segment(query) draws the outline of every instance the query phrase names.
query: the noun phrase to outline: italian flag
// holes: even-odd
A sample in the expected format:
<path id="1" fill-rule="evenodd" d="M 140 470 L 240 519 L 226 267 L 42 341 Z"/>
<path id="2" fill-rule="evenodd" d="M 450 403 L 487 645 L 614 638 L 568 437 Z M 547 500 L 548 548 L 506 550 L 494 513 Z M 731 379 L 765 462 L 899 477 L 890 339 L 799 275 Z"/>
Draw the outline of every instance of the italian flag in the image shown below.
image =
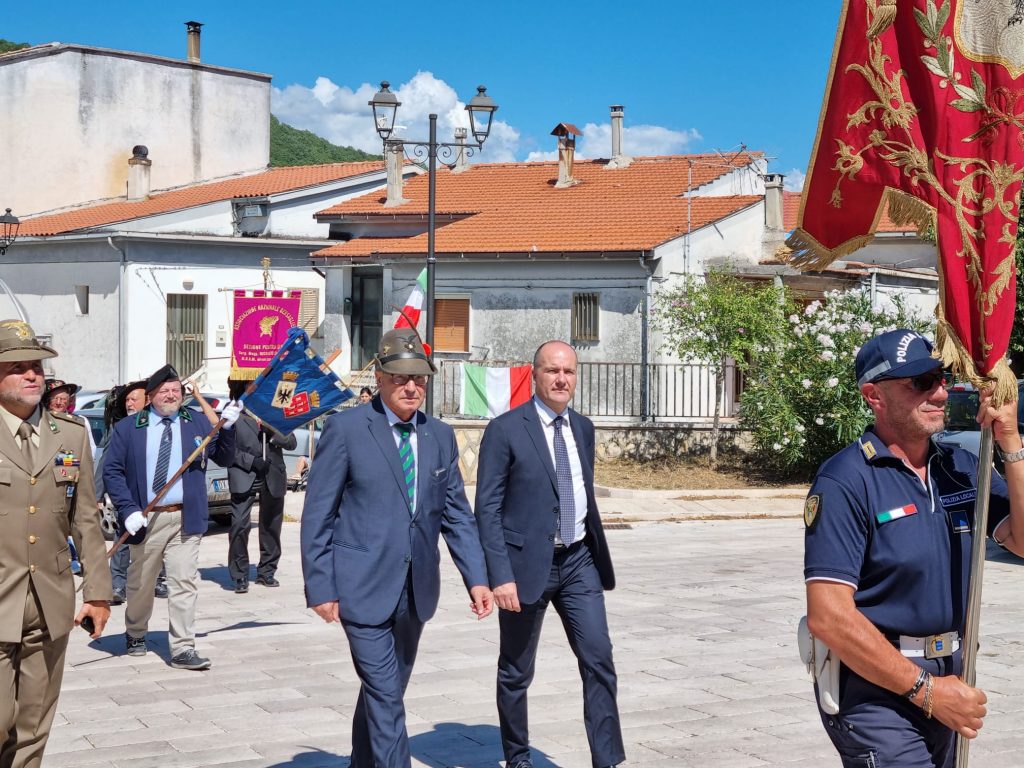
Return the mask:
<path id="1" fill-rule="evenodd" d="M 427 285 L 427 270 L 425 267 L 419 274 L 413 289 L 402 310 L 404 314 L 400 314 L 395 322 L 394 329 L 418 326 L 425 300 Z"/>
<path id="2" fill-rule="evenodd" d="M 532 395 L 531 384 L 531 365 L 526 365 L 508 368 L 502 367 L 489 367 L 465 363 L 462 367 L 461 398 L 461 414 L 488 418 L 492 418 L 528 401 Z"/>

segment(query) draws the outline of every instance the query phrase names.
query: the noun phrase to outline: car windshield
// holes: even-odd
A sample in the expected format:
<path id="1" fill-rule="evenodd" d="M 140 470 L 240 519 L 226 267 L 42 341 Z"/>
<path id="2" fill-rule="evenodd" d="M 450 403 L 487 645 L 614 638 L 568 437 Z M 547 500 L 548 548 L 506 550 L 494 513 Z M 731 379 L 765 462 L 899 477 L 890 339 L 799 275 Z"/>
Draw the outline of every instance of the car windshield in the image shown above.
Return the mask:
<path id="1" fill-rule="evenodd" d="M 946 429 L 953 431 L 977 431 L 981 428 L 976 420 L 979 403 L 979 396 L 977 391 L 958 390 L 954 389 L 948 392 L 948 398 L 946 406 Z"/>

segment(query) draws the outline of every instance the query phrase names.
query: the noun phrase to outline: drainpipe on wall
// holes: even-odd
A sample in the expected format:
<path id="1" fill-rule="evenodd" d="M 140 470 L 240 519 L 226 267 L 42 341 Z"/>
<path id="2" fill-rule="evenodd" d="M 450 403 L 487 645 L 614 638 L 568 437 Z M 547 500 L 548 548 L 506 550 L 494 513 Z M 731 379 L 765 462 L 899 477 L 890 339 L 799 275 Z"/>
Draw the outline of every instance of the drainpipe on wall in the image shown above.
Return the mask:
<path id="1" fill-rule="evenodd" d="M 645 260 L 646 253 L 641 253 L 639 260 L 641 268 L 645 271 L 645 280 L 644 291 L 641 306 L 641 372 L 641 422 L 648 422 L 650 411 L 650 381 L 648 348 L 649 344 L 649 325 L 651 285 L 654 267 L 647 264 Z"/>
<path id="2" fill-rule="evenodd" d="M 107 244 L 119 254 L 118 289 L 118 304 L 117 315 L 118 319 L 117 356 L 117 382 L 125 382 L 123 349 L 124 345 L 124 324 L 123 320 L 124 310 L 124 274 L 126 266 L 126 255 L 124 250 L 114 245 L 113 237 L 108 236 Z"/>

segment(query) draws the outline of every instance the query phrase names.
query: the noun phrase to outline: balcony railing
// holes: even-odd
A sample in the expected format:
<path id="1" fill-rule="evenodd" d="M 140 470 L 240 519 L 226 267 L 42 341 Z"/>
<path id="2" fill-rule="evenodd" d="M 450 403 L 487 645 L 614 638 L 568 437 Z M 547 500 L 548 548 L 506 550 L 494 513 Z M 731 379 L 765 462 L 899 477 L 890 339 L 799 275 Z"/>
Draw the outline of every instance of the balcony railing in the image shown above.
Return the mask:
<path id="1" fill-rule="evenodd" d="M 714 415 L 715 377 L 708 365 L 688 363 L 658 363 L 648 364 L 620 362 L 580 362 L 577 369 L 577 385 L 572 407 L 588 417 L 641 421 L 686 421 L 711 419 Z M 463 360 L 441 360 L 440 382 L 441 392 L 434 393 L 441 405 L 440 415 L 445 418 L 476 418 L 463 415 L 460 410 Z M 734 365 L 728 364 L 724 376 L 723 406 L 720 415 L 727 418 L 735 416 L 741 381 Z M 522 361 L 486 361 L 488 366 L 505 367 L 529 364 Z"/>

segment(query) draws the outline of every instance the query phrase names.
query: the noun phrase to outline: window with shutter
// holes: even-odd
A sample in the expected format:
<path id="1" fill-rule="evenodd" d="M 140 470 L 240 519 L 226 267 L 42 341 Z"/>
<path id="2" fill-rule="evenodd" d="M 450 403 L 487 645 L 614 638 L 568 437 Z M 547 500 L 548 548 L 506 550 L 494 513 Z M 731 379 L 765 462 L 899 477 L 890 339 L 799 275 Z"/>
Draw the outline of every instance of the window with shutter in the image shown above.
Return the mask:
<path id="1" fill-rule="evenodd" d="M 291 288 L 287 291 L 301 291 L 301 296 L 298 323 L 300 327 L 312 338 L 319 338 L 319 288 Z"/>
<path id="2" fill-rule="evenodd" d="M 435 303 L 434 336 L 434 346 L 437 351 L 452 352 L 469 352 L 469 318 L 470 300 L 466 298 L 436 298 Z"/>

